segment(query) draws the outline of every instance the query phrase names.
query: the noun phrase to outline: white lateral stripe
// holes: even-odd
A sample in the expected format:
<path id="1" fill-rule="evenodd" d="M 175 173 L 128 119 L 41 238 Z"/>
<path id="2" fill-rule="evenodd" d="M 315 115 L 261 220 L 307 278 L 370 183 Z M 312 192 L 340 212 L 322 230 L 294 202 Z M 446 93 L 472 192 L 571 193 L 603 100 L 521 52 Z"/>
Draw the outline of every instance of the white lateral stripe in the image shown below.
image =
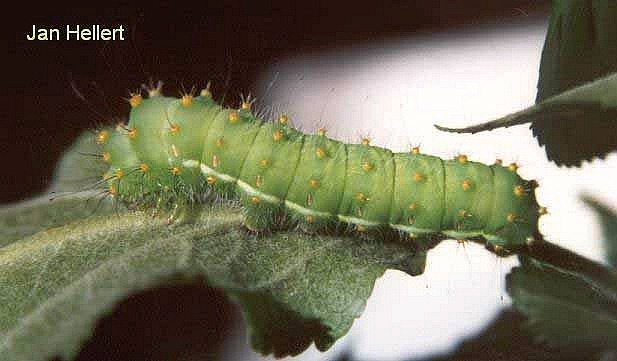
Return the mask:
<path id="1" fill-rule="evenodd" d="M 188 159 L 186 160 L 184 160 L 182 164 L 184 167 L 191 168 L 199 168 L 200 166 L 200 162 L 196 160 Z"/>
<path id="2" fill-rule="evenodd" d="M 275 204 L 281 203 L 281 201 L 278 197 L 266 194 L 252 187 L 252 186 L 245 182 L 241 180 L 237 180 L 237 182 L 238 186 L 248 194 L 250 195 L 257 196 L 262 200 Z"/>
<path id="3" fill-rule="evenodd" d="M 325 212 L 317 211 L 303 207 L 296 203 L 289 201 L 285 200 L 285 206 L 304 215 L 311 215 L 321 217 L 331 217 L 333 216 L 330 212 Z"/>
<path id="4" fill-rule="evenodd" d="M 337 215 L 338 219 L 339 219 L 345 222 L 367 226 L 379 226 L 383 225 L 383 224 L 362 219 L 354 217 L 339 215 Z"/>
<path id="5" fill-rule="evenodd" d="M 183 166 L 190 168 L 200 168 L 203 175 L 212 175 L 226 182 L 237 182 L 238 186 L 249 195 L 257 196 L 264 201 L 275 204 L 282 203 L 278 197 L 266 194 L 254 188 L 247 183 L 223 173 L 219 173 L 206 165 L 196 160 L 189 159 L 183 161 Z M 310 215 L 318 217 L 331 217 L 335 216 L 340 220 L 347 223 L 363 225 L 372 227 L 386 225 L 376 222 L 365 220 L 360 218 L 340 215 L 334 215 L 328 212 L 318 211 L 306 208 L 294 202 L 286 200 L 284 202 L 285 206 L 295 211 L 304 215 Z M 435 233 L 440 231 L 399 224 L 387 224 L 391 227 L 401 231 L 413 233 Z"/>
<path id="6" fill-rule="evenodd" d="M 480 230 L 459 231 L 454 230 L 442 230 L 440 232 L 449 237 L 455 238 L 466 237 L 471 237 L 482 236 L 483 232 Z"/>
<path id="7" fill-rule="evenodd" d="M 200 165 L 201 173 L 205 175 L 212 175 L 219 179 L 223 181 L 230 182 L 235 182 L 236 180 L 237 179 L 226 174 L 217 172 L 212 169 L 204 164 L 202 162 Z"/>
<path id="8" fill-rule="evenodd" d="M 389 224 L 389 226 L 395 229 L 405 232 L 421 234 L 430 233 L 437 233 L 440 231 L 437 231 L 430 229 L 416 227 L 408 225 L 396 224 Z"/>

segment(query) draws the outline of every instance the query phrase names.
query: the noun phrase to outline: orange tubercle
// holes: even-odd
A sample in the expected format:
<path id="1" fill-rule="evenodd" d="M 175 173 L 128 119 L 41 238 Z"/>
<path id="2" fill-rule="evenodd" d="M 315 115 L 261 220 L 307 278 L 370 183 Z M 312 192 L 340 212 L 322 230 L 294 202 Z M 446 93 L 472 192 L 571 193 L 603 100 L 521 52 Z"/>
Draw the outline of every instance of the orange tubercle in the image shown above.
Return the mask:
<path id="1" fill-rule="evenodd" d="M 273 133 L 273 137 L 274 141 L 280 141 L 283 137 L 284 134 L 283 133 L 281 130 L 277 130 Z"/>
<path id="2" fill-rule="evenodd" d="M 186 94 L 182 96 L 181 100 L 181 104 L 185 107 L 189 107 L 192 105 L 193 101 L 193 96 L 190 94 Z"/>
<path id="3" fill-rule="evenodd" d="M 109 132 L 105 130 L 101 130 L 103 131 L 99 131 L 96 136 L 96 143 L 98 144 L 102 144 L 106 143 L 109 138 Z"/>
<path id="4" fill-rule="evenodd" d="M 525 189 L 522 185 L 516 185 L 513 190 L 514 194 L 518 197 L 521 197 L 525 195 L 526 194 Z"/>
<path id="5" fill-rule="evenodd" d="M 373 166 L 370 162 L 366 161 L 362 163 L 362 168 L 365 172 L 369 172 L 369 171 L 373 170 Z"/>
<path id="6" fill-rule="evenodd" d="M 229 114 L 228 118 L 229 122 L 233 124 L 235 123 L 239 120 L 239 116 L 237 111 L 231 111 Z"/>
<path id="7" fill-rule="evenodd" d="M 142 102 L 143 99 L 141 95 L 139 94 L 132 94 L 128 101 L 131 107 L 134 108 L 138 107 Z"/>
<path id="8" fill-rule="evenodd" d="M 138 133 L 137 129 L 135 128 L 131 129 L 129 129 L 127 134 L 130 139 L 135 139 L 137 137 Z"/>
<path id="9" fill-rule="evenodd" d="M 473 185 L 472 181 L 468 179 L 465 179 L 461 184 L 462 189 L 465 191 L 467 191 L 471 189 Z"/>

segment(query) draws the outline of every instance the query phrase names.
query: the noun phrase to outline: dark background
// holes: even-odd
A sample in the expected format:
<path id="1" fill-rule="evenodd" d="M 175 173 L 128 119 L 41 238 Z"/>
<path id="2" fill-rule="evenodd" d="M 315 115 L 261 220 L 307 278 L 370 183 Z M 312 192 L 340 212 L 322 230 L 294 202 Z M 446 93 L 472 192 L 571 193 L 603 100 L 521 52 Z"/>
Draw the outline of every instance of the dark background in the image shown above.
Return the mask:
<path id="1" fill-rule="evenodd" d="M 179 1 L 169 4 L 136 1 L 122 4 L 83 2 L 79 5 L 48 2 L 37 4 L 24 1 L 12 10 L 5 8 L 0 28 L 4 47 L 0 93 L 1 142 L 0 203 L 20 200 L 43 190 L 49 182 L 56 162 L 63 150 L 84 130 L 127 115 L 129 105 L 122 99 L 149 78 L 165 80 L 168 94 L 178 94 L 180 87 L 203 86 L 212 79 L 216 98 L 228 93 L 227 99 L 237 101 L 237 94 L 249 92 L 261 71 L 287 57 L 307 54 L 318 51 L 405 36 L 419 31 L 428 32 L 474 23 L 499 23 L 514 17 L 548 15 L 549 1 L 529 0 L 371 1 L 219 1 Z M 184 286 L 158 289 L 135 296 L 118 306 L 112 315 L 101 321 L 92 341 L 85 346 L 80 359 L 110 359 L 109 350 L 115 350 L 117 359 L 166 359 L 181 352 L 209 358 L 219 340 L 229 332 L 229 323 L 239 316 L 221 294 L 197 281 Z M 122 42 L 82 42 L 70 41 L 30 42 L 25 39 L 34 24 L 51 27 L 79 24 L 124 25 L 129 39 Z M 71 82 L 87 97 L 90 107 L 75 95 Z"/>
<path id="2" fill-rule="evenodd" d="M 437 31 L 458 25 L 491 22 L 496 24 L 509 18 L 547 13 L 549 1 L 528 0 L 370 1 L 225 1 L 177 1 L 170 4 L 136 1 L 122 4 L 88 1 L 78 5 L 53 2 L 21 2 L 14 10 L 6 11 L 0 26 L 2 44 L 6 44 L 3 55 L 0 117 L 2 121 L 1 142 L 0 203 L 16 201 L 43 190 L 49 181 L 58 157 L 79 133 L 98 124 L 113 123 L 112 116 L 126 116 L 129 107 L 122 99 L 150 77 L 166 81 L 168 94 L 177 94 L 180 87 L 203 86 L 210 79 L 214 81 L 215 95 L 229 94 L 228 99 L 236 100 L 239 93 L 249 91 L 258 74 L 269 65 L 290 56 L 306 54 L 320 50 L 403 36 L 419 31 Z M 125 42 L 25 41 L 33 24 L 50 27 L 79 24 L 124 25 L 129 38 Z M 99 116 L 76 97 L 70 85 L 71 79 L 92 104 Z"/>

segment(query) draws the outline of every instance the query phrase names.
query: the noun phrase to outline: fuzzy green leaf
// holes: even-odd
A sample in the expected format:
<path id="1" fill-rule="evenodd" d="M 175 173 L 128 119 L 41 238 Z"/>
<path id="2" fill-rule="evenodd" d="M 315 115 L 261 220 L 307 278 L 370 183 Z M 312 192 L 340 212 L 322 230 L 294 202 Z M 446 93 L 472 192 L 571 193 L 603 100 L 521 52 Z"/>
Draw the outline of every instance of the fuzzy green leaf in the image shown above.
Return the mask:
<path id="1" fill-rule="evenodd" d="M 414 275 L 423 272 L 425 252 L 413 252 L 408 244 L 372 242 L 345 238 L 308 236 L 291 233 L 282 233 L 264 238 L 247 234 L 239 228 L 241 217 L 238 209 L 204 210 L 195 223 L 169 226 L 164 220 L 140 212 L 85 219 L 63 227 L 41 232 L 0 249 L 0 355 L 9 360 L 44 360 L 55 355 L 71 359 L 90 335 L 97 319 L 110 312 L 115 303 L 138 291 L 181 279 L 204 276 L 211 285 L 223 289 L 243 307 L 253 347 L 263 353 L 272 353 L 278 356 L 301 353 L 312 341 L 321 349 L 326 349 L 347 332 L 352 323 L 361 313 L 375 281 L 388 268 L 397 268 Z"/>
<path id="2" fill-rule="evenodd" d="M 106 168 L 106 164 L 97 158 L 98 149 L 91 132 L 85 132 L 65 151 L 55 170 L 54 180 L 48 190 L 43 194 L 32 199 L 0 207 L 0 247 L 19 239 L 45 229 L 61 226 L 72 221 L 96 215 L 100 215 L 123 209 L 120 205 L 115 205 L 100 190 L 94 191 L 92 186 L 99 181 Z"/>
<path id="3" fill-rule="evenodd" d="M 584 201 L 591 207 L 592 207 L 600 219 L 603 229 L 603 235 L 607 261 L 614 267 L 617 268 L 617 214 L 605 205 L 594 199 L 589 197 L 584 197 Z"/>
<path id="4" fill-rule="evenodd" d="M 521 256 L 522 265 L 514 269 L 507 277 L 507 287 L 515 308 L 528 317 L 527 325 L 536 338 L 555 346 L 578 346 L 599 351 L 615 349 L 617 342 L 617 285 L 603 283 L 593 275 L 574 272 Z"/>
<path id="5" fill-rule="evenodd" d="M 546 145 L 547 157 L 560 165 L 577 166 L 584 160 L 590 160 L 596 157 L 604 158 L 608 153 L 617 149 L 617 76 L 608 76 L 617 71 L 617 2 L 610 0 L 576 1 L 567 0 L 555 0 L 542 55 L 536 105 L 523 110 L 492 121 L 460 129 L 437 126 L 439 130 L 461 133 L 473 133 L 532 122 L 531 127 L 540 145 Z"/>
<path id="6" fill-rule="evenodd" d="M 92 132 L 86 131 L 79 136 L 73 143 L 63 154 L 55 169 L 53 181 L 49 190 L 50 193 L 60 193 L 67 192 L 72 193 L 90 190 L 95 183 L 100 181 L 104 173 L 109 165 L 102 161 L 102 156 L 100 146 L 95 143 L 96 138 Z"/>
<path id="7" fill-rule="evenodd" d="M 112 202 L 96 194 L 88 192 L 50 200 L 53 195 L 43 195 L 33 199 L 6 206 L 0 207 L 0 248 L 12 242 L 40 231 L 59 226 L 78 219 L 86 218 L 95 214 L 100 215 L 112 212 L 114 208 Z"/>

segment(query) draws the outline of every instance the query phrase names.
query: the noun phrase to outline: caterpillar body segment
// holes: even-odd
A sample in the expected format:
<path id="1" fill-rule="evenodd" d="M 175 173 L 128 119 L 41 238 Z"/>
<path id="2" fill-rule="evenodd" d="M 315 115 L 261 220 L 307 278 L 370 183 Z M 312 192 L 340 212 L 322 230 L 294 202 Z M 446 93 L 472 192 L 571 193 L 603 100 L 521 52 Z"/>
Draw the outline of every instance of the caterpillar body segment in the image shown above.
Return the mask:
<path id="1" fill-rule="evenodd" d="M 131 145 L 140 160 L 152 166 L 152 169 L 160 169 L 168 166 L 168 148 L 165 143 L 165 139 L 163 135 L 167 126 L 167 108 L 175 100 L 172 98 L 157 96 L 143 101 L 138 105 L 132 107 L 127 128 L 127 136 L 130 140 Z"/>
<path id="2" fill-rule="evenodd" d="M 395 228 L 401 231 L 417 235 L 432 233 L 437 229 L 442 229 L 442 219 L 444 219 L 445 201 L 445 176 L 443 162 L 440 158 L 428 155 L 415 154 L 411 153 L 394 153 L 395 173 L 394 191 L 389 223 Z"/>
<path id="3" fill-rule="evenodd" d="M 455 238 L 484 237 L 490 245 L 510 249 L 520 247 L 536 237 L 538 218 L 541 214 L 535 199 L 533 182 L 523 180 L 516 172 L 516 167 L 497 164 L 490 166 L 470 161 L 464 155 L 450 161 L 422 154 L 417 149 L 409 153 L 395 153 L 383 148 L 370 146 L 366 140 L 358 144 L 346 144 L 326 137 L 323 130 L 314 135 L 302 133 L 290 127 L 287 121 L 265 122 L 251 114 L 249 103 L 239 109 L 222 108 L 206 93 L 196 97 L 186 95 L 180 99 L 156 95 L 133 103 L 128 125 L 105 136 L 98 136 L 110 168 L 104 176 L 111 193 L 123 201 L 146 206 L 186 207 L 203 201 L 203 195 L 209 192 L 239 198 L 245 210 L 245 225 L 250 229 L 258 231 L 298 225 L 309 232 L 346 228 L 377 235 L 382 230 L 394 230 L 413 236 L 427 236 L 440 234 Z"/>
<path id="4" fill-rule="evenodd" d="M 444 162 L 445 174 L 445 204 L 444 217 L 442 221 L 442 229 L 450 231 L 453 236 L 458 235 L 465 237 L 468 231 L 472 236 L 475 230 L 483 229 L 492 214 L 493 196 L 494 192 L 493 183 L 493 173 L 491 168 L 479 163 L 467 162 L 462 163 L 457 160 L 448 160 Z"/>
<path id="5" fill-rule="evenodd" d="M 303 145 L 293 179 L 285 199 L 285 206 L 291 216 L 307 231 L 327 230 L 335 228 L 339 222 L 338 218 L 339 208 L 342 203 L 347 169 L 347 147 L 342 143 L 328 138 L 323 135 L 316 135 L 306 134 L 304 138 Z"/>

